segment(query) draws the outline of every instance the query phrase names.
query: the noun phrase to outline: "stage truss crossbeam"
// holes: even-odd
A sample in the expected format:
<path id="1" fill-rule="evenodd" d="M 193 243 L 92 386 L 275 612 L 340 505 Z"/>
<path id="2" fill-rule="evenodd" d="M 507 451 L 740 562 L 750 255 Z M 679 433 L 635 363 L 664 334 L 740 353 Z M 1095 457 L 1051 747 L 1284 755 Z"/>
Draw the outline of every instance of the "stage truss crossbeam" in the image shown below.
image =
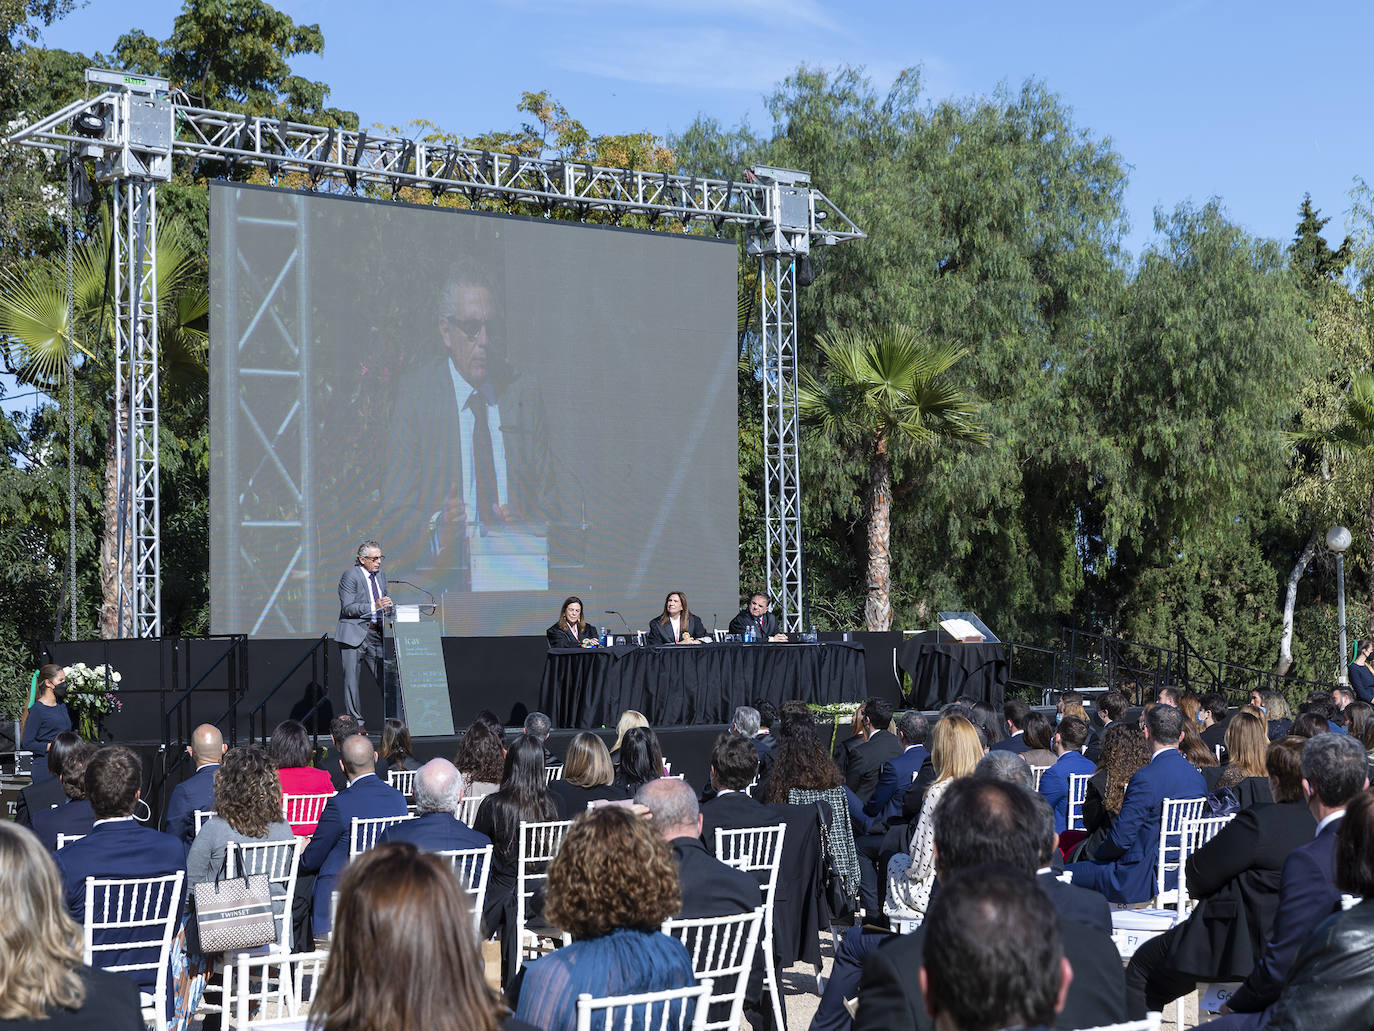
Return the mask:
<path id="1" fill-rule="evenodd" d="M 250 167 L 266 169 L 276 185 L 283 176 L 303 176 L 308 187 L 323 191 L 389 190 L 393 198 L 408 188 L 462 196 L 474 205 L 497 202 L 511 209 L 531 204 L 547 215 L 643 217 L 654 230 L 745 227 L 748 252 L 761 260 L 767 580 L 769 593 L 782 608 L 784 627 L 796 631 L 804 626 L 797 395 L 796 294 L 799 264 L 812 248 L 863 238 L 865 234 L 800 171 L 757 166 L 741 181 L 597 166 L 589 163 L 502 153 L 197 107 L 161 79 L 89 69 L 86 80 L 106 88 L 100 95 L 71 104 L 13 133 L 9 142 L 93 158 L 98 179 L 116 184 L 117 274 L 114 305 L 117 327 L 117 373 L 127 368 L 128 384 L 116 383 L 117 414 L 122 528 L 120 532 L 120 636 L 157 636 L 160 632 L 160 549 L 158 520 L 155 184 L 170 177 L 174 159 L 202 163 L 204 175 Z M 92 111 L 108 115 L 106 129 L 95 137 L 76 132 L 74 118 Z M 259 571 L 276 586 L 266 608 L 277 605 L 292 568 Z M 301 455 L 303 468 L 281 474 L 303 485 L 309 456 Z M 231 535 L 240 542 L 252 536 L 248 520 Z M 303 523 L 302 546 L 313 540 L 309 526 Z"/>

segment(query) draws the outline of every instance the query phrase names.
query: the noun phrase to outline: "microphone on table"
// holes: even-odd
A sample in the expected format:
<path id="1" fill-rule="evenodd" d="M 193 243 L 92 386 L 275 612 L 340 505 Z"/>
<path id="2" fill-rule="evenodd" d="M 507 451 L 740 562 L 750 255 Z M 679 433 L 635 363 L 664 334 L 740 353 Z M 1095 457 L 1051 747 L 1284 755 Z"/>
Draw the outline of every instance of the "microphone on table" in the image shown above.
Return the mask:
<path id="1" fill-rule="evenodd" d="M 615 615 L 620 618 L 626 629 L 627 633 L 633 633 L 628 623 L 620 612 L 616 610 L 604 610 L 605 614 Z"/>

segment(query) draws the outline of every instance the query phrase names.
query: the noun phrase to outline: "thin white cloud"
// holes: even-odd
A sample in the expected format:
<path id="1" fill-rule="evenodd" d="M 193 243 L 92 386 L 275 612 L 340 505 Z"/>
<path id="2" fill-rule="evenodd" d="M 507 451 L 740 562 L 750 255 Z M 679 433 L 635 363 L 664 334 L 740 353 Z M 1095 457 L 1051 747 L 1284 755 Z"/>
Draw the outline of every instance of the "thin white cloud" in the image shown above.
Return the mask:
<path id="1" fill-rule="evenodd" d="M 728 22 L 743 24 L 751 23 L 763 28 L 786 33 L 799 26 L 850 35 L 843 23 L 832 18 L 818 0 L 696 0 L 687 8 L 678 0 L 497 0 L 501 5 L 511 9 L 570 19 L 601 16 L 610 9 L 632 10 L 638 25 L 662 15 L 668 22 L 665 29 L 688 20 L 696 21 L 708 20 L 716 24 Z"/>

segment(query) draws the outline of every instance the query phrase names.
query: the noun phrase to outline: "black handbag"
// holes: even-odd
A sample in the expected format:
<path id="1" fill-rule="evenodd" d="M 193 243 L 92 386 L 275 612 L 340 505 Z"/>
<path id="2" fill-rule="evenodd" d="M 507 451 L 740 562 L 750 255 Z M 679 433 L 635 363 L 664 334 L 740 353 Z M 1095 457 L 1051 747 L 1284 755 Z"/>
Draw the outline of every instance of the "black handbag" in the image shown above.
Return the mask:
<path id="1" fill-rule="evenodd" d="M 856 911 L 856 899 L 847 887 L 830 844 L 831 823 L 835 819 L 830 803 L 821 799 L 817 803 L 821 828 L 820 839 L 821 854 L 822 900 L 829 914 L 829 924 L 851 922 Z"/>

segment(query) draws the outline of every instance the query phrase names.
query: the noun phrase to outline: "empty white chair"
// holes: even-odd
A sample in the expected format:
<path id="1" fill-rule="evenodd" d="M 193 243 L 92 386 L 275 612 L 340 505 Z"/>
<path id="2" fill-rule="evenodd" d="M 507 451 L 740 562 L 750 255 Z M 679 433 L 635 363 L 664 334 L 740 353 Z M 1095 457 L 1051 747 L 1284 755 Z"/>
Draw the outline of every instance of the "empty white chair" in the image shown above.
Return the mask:
<path id="1" fill-rule="evenodd" d="M 250 1031 L 261 1028 L 303 1028 L 305 1016 L 321 981 L 328 956 L 326 950 L 307 953 L 259 955 L 240 954 L 236 965 L 235 990 L 230 1007 L 235 1016 L 235 1031 Z"/>
<path id="2" fill-rule="evenodd" d="M 83 929 L 83 963 L 115 972 L 155 971 L 154 993 L 141 993 L 144 1020 L 152 1022 L 159 1031 L 165 1031 L 171 944 L 179 917 L 184 871 L 160 877 L 129 879 L 87 877 L 85 887 L 85 913 Z M 138 955 L 121 962 L 118 955 L 132 952 Z"/>
<path id="3" fill-rule="evenodd" d="M 388 783 L 408 798 L 413 797 L 413 788 L 416 771 L 400 769 L 390 769 L 388 773 Z"/>
<path id="4" fill-rule="evenodd" d="M 774 962 L 773 945 L 774 902 L 786 828 L 786 823 L 772 826 L 728 829 L 716 828 L 716 855 L 719 860 L 736 868 L 762 876 L 761 888 L 765 912 L 763 930 L 765 981 L 772 998 L 775 1026 L 781 1028 L 786 1025 L 781 1003 L 781 993 Z"/>
<path id="5" fill-rule="evenodd" d="M 293 825 L 307 824 L 312 825 L 317 823 L 328 800 L 333 796 L 333 792 L 318 794 L 283 795 L 282 802 L 284 821 Z"/>
<path id="6" fill-rule="evenodd" d="M 693 971 L 699 982 L 711 981 L 714 986 L 708 1007 L 715 1015 L 708 1013 L 704 1028 L 728 1031 L 740 1027 L 743 1016 L 744 997 L 765 913 L 761 905 L 750 913 L 729 916 L 694 919 L 671 919 L 664 922 L 662 932 L 683 941 L 691 956 Z"/>
<path id="7" fill-rule="evenodd" d="M 600 998 L 584 993 L 577 997 L 576 1031 L 591 1031 L 593 1013 L 604 1013 L 602 1026 L 608 1031 L 636 1027 L 658 1031 L 702 1031 L 706 1021 L 712 984 L 709 979 L 695 986 L 640 994 Z M 686 1014 L 689 1009 L 693 1012 L 689 1022 Z"/>
<path id="8" fill-rule="evenodd" d="M 525 958 L 525 950 L 530 948 L 532 955 L 528 958 L 536 958 L 541 952 L 540 941 L 549 938 L 549 933 L 542 935 L 527 927 L 529 903 L 538 888 L 547 880 L 547 865 L 556 856 L 572 821 L 521 822 L 520 829 L 515 899 L 516 905 L 516 924 L 515 933 L 519 936 L 513 975 L 518 972 Z M 567 935 L 559 935 L 566 942 Z"/>
<path id="9" fill-rule="evenodd" d="M 194 824 L 194 830 L 197 835 L 205 823 L 210 819 L 216 815 L 214 810 L 204 810 L 196 809 L 193 814 Z"/>
<path id="10" fill-rule="evenodd" d="M 479 848 L 456 850 L 440 850 L 437 854 L 446 857 L 452 862 L 454 870 L 469 896 L 473 907 L 475 932 L 480 939 L 481 922 L 490 870 L 493 846 L 489 845 Z"/>
<path id="11" fill-rule="evenodd" d="M 383 831 L 389 826 L 414 818 L 410 813 L 402 816 L 367 818 L 353 818 L 350 827 L 350 861 L 358 855 L 372 848 Z"/>
<path id="12" fill-rule="evenodd" d="M 1092 774 L 1069 774 L 1069 791 L 1067 803 L 1066 830 L 1086 830 L 1083 815 L 1083 806 L 1086 795 L 1087 787 Z"/>

